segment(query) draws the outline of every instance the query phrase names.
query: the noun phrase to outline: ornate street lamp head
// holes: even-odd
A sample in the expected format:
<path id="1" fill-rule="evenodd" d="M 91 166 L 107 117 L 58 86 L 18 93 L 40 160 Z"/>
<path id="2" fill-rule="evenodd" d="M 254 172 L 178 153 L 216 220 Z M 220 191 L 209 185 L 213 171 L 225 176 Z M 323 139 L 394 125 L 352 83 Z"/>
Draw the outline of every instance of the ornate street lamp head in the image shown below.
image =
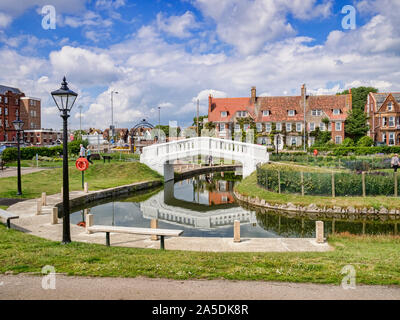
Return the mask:
<path id="1" fill-rule="evenodd" d="M 16 131 L 21 131 L 23 127 L 24 123 L 22 120 L 18 119 L 19 120 L 16 120 L 12 122 Z"/>
<path id="2" fill-rule="evenodd" d="M 64 76 L 62 84 L 61 83 L 61 88 L 55 91 L 51 92 L 51 94 L 60 112 L 70 112 L 73 106 L 78 95 L 78 94 L 69 89 L 66 80 L 65 76 Z"/>

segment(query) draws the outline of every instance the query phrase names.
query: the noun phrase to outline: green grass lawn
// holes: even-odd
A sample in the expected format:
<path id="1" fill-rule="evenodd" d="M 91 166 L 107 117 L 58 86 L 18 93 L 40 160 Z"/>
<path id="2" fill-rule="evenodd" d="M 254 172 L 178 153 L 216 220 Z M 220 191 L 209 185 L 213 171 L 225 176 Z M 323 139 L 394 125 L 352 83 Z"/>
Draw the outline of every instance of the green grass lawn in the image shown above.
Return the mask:
<path id="1" fill-rule="evenodd" d="M 40 273 L 43 266 L 48 265 L 54 266 L 57 272 L 80 276 L 136 277 L 140 276 L 177 279 L 209 279 L 256 280 L 325 283 L 340 284 L 343 277 L 340 270 L 347 264 L 353 265 L 356 270 L 356 282 L 365 284 L 400 285 L 400 237 L 373 236 L 331 236 L 329 242 L 336 250 L 323 253 L 216 253 L 208 252 L 164 251 L 149 249 L 124 248 L 82 243 L 73 243 L 66 245 L 46 240 L 14 230 L 7 230 L 4 225 L 0 225 L 0 274 L 10 270 L 15 273 L 34 272 Z"/>
<path id="2" fill-rule="evenodd" d="M 6 210 L 8 207 L 9 206 L 4 206 L 0 205 L 0 209 Z"/>
<path id="3" fill-rule="evenodd" d="M 311 204 L 315 204 L 322 207 L 334 207 L 332 206 L 347 207 L 352 206 L 356 208 L 371 207 L 378 209 L 383 206 L 389 209 L 393 209 L 400 208 L 400 198 L 382 196 L 366 197 L 334 197 L 336 198 L 320 196 L 303 196 L 296 194 L 280 194 L 268 191 L 257 184 L 257 176 L 255 172 L 246 178 L 234 188 L 244 196 L 259 197 L 260 199 L 264 199 L 271 204 L 283 204 L 292 203 L 295 205 L 307 206 Z"/>
<path id="4" fill-rule="evenodd" d="M 162 178 L 159 174 L 152 170 L 148 167 L 138 162 L 112 162 L 103 164 L 103 161 L 96 161 L 85 173 L 85 182 L 89 182 L 89 190 L 97 190 L 149 180 L 161 180 Z M 62 169 L 51 169 L 22 176 L 22 184 L 23 198 L 36 198 L 40 196 L 43 191 L 50 195 L 51 194 L 60 193 L 62 184 Z M 17 193 L 17 177 L 0 178 L 0 197 L 7 198 L 18 198 Z M 81 172 L 77 170 L 74 166 L 69 166 L 69 173 L 70 190 L 82 190 L 82 177 Z"/>

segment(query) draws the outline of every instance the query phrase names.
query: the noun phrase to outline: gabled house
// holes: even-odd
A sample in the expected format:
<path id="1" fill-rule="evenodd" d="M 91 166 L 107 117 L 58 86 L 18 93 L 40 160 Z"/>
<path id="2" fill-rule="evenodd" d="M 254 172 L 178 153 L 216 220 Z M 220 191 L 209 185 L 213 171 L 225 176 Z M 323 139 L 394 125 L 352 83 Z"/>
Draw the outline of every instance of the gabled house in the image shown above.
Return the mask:
<path id="1" fill-rule="evenodd" d="M 239 130 L 239 118 L 249 117 L 256 124 L 257 144 L 276 145 L 281 149 L 285 146 L 298 147 L 302 146 L 304 137 L 304 124 L 306 128 L 306 135 L 309 146 L 314 143 L 314 137 L 311 133 L 318 128 L 323 131 L 327 130 L 331 132 L 333 143 L 340 144 L 344 139 L 344 124 L 352 105 L 351 91 L 349 95 L 324 95 L 318 96 L 306 95 L 306 89 L 304 84 L 301 89 L 301 95 L 297 96 L 265 97 L 257 97 L 255 86 L 251 90 L 250 98 L 217 98 L 209 97 L 208 121 L 216 123 L 216 133 L 218 137 L 228 139 L 232 137 L 232 131 Z M 246 123 L 242 130 L 246 130 L 250 127 Z M 325 125 L 324 118 L 328 119 L 328 126 Z"/>
<path id="2" fill-rule="evenodd" d="M 365 110 L 369 118 L 369 128 L 368 135 L 376 142 L 388 145 L 400 145 L 400 93 L 369 93 Z"/>

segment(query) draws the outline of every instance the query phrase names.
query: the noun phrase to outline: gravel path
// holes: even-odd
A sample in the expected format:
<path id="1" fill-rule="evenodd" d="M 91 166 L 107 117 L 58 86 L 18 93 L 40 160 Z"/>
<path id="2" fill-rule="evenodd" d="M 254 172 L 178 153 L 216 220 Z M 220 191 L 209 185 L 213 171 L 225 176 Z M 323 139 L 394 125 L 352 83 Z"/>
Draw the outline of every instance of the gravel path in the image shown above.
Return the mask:
<path id="1" fill-rule="evenodd" d="M 320 300 L 332 299 L 339 300 L 359 299 L 376 300 L 386 299 L 395 300 L 400 300 L 400 287 L 396 286 L 387 287 L 383 286 L 358 286 L 354 289 L 345 289 L 337 285 L 324 285 L 291 283 L 214 280 L 187 280 L 183 281 L 163 279 L 135 278 L 105 278 L 69 277 L 57 274 L 54 290 L 43 290 L 42 285 L 43 278 L 39 276 L 27 275 L 0 275 L 0 300 L 9 299 L 15 300 L 22 299 L 53 299 L 82 300 L 113 299 L 176 300 L 187 300 L 191 299 L 198 300 L 267 300 L 274 299 L 281 300 L 301 300 L 305 299 Z"/>

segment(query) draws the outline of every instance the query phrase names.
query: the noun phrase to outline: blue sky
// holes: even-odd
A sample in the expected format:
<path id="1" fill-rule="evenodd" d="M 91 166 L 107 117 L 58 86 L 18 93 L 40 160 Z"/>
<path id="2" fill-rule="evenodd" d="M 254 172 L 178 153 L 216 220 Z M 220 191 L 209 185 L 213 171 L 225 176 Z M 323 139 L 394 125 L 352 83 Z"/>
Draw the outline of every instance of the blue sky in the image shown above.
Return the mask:
<path id="1" fill-rule="evenodd" d="M 114 101 L 115 121 L 119 127 L 131 127 L 143 117 L 156 124 L 160 106 L 162 122 L 166 124 L 175 119 L 182 126 L 188 125 L 195 114 L 195 101 L 200 98 L 201 114 L 207 113 L 207 98 L 210 93 L 216 97 L 249 96 L 251 86 L 256 85 L 258 95 L 298 95 L 302 83 L 306 83 L 309 91 L 314 94 L 331 94 L 358 85 L 374 85 L 382 91 L 400 91 L 400 73 L 392 68 L 400 63 L 400 28 L 398 22 L 400 3 L 388 0 L 334 1 L 330 0 L 178 0 L 174 1 L 82 0 L 63 1 L 59 0 L 2 0 L 0 4 L 0 55 L 4 68 L 0 75 L 0 83 L 18 87 L 28 95 L 41 98 L 43 107 L 42 118 L 43 127 L 60 128 L 60 118 L 48 92 L 58 88 L 62 76 L 66 75 L 71 87 L 79 93 L 78 105 L 83 105 L 83 123 L 85 127 L 97 127 L 103 129 L 110 124 L 110 93 L 113 89 L 119 92 Z M 343 30 L 341 9 L 346 5 L 353 5 L 356 11 L 357 26 L 355 30 Z M 55 30 L 43 30 L 41 9 L 45 5 L 53 5 L 57 13 Z M 72 128 L 80 125 L 76 107 L 70 120 Z"/>

